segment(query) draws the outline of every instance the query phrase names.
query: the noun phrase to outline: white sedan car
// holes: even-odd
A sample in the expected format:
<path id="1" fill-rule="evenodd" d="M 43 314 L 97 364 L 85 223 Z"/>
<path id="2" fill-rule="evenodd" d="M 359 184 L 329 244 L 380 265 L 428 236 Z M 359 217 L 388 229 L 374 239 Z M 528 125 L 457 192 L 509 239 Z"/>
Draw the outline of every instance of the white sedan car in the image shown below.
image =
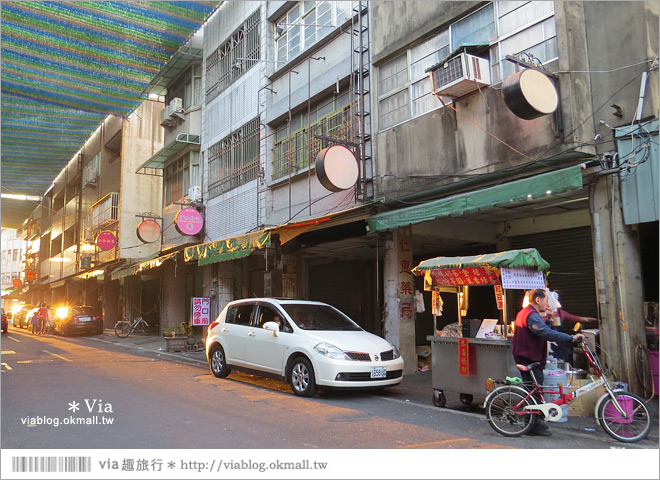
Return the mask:
<path id="1" fill-rule="evenodd" d="M 210 325 L 206 341 L 206 356 L 212 373 L 219 378 L 226 377 L 232 369 L 244 370 L 283 379 L 288 382 L 297 396 L 313 396 L 318 388 L 381 388 L 398 384 L 402 381 L 404 363 L 396 347 L 380 337 L 367 332 L 339 310 L 325 303 L 299 300 L 287 300 L 267 298 L 254 298 L 232 301 L 224 308 L 215 322 Z"/>

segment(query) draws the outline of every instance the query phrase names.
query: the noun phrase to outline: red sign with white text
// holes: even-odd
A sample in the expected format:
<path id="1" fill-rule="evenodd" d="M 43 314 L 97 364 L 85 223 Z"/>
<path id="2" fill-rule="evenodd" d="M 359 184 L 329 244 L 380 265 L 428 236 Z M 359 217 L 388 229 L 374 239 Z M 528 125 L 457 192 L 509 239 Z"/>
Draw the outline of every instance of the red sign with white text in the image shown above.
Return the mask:
<path id="1" fill-rule="evenodd" d="M 114 233 L 109 231 L 100 232 L 96 238 L 96 244 L 100 249 L 105 251 L 114 249 L 117 244 L 117 239 Z"/>

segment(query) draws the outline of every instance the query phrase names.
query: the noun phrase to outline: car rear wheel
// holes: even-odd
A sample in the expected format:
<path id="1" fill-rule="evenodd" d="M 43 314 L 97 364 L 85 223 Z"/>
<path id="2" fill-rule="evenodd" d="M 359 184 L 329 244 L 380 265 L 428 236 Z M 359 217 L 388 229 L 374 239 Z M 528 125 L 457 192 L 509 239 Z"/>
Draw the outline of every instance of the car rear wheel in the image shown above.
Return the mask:
<path id="1" fill-rule="evenodd" d="M 315 381 L 314 371 L 311 364 L 307 358 L 303 357 L 298 357 L 292 362 L 289 377 L 289 383 L 295 395 L 306 397 L 313 396 L 316 392 L 317 389 Z"/>
<path id="2" fill-rule="evenodd" d="M 231 371 L 226 364 L 226 359 L 225 354 L 223 349 L 221 345 L 216 345 L 209 351 L 209 364 L 211 372 L 218 378 L 224 378 L 228 376 Z"/>

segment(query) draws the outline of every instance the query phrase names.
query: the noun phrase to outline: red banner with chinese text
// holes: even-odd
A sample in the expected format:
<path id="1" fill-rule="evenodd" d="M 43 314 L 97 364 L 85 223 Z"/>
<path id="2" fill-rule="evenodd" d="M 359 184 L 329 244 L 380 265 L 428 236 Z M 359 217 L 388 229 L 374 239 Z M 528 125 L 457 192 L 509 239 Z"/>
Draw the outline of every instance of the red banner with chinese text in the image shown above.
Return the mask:
<path id="1" fill-rule="evenodd" d="M 499 276 L 496 270 L 479 267 L 465 267 L 467 268 L 445 269 L 439 269 L 431 270 L 430 274 L 434 285 L 440 286 L 447 285 L 495 285 L 500 284 Z"/>
<path id="2" fill-rule="evenodd" d="M 459 372 L 458 372 L 460 376 L 469 376 L 469 338 L 459 338 L 458 345 L 458 358 Z"/>

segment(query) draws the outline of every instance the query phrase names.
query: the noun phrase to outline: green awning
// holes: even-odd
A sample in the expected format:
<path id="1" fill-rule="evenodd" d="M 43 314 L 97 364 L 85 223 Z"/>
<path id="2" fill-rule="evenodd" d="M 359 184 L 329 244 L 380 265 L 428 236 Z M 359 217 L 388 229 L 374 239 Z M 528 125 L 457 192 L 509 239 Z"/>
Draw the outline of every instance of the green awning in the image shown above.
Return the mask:
<path id="1" fill-rule="evenodd" d="M 186 262 L 198 260 L 198 266 L 201 266 L 224 261 L 232 260 L 249 256 L 255 249 L 270 246 L 270 231 L 261 231 L 229 238 L 223 240 L 187 247 L 184 251 L 184 258 Z"/>
<path id="2" fill-rule="evenodd" d="M 582 169 L 580 165 L 571 167 L 470 192 L 455 195 L 415 206 L 378 214 L 367 219 L 367 231 L 376 232 L 451 216 L 456 216 L 524 202 L 554 194 L 562 193 L 568 190 L 582 188 Z"/>
<path id="3" fill-rule="evenodd" d="M 544 271 L 549 269 L 550 265 L 542 258 L 537 250 L 533 248 L 528 249 L 510 250 L 501 252 L 471 256 L 453 257 L 437 257 L 423 261 L 411 271 L 419 275 L 420 272 L 438 269 L 450 269 L 476 267 L 510 268 L 523 267 L 529 267 Z"/>
<path id="4" fill-rule="evenodd" d="M 167 95 L 167 86 L 186 68 L 194 61 L 202 61 L 203 50 L 189 45 L 184 45 L 173 55 L 167 63 L 145 88 L 143 94 Z"/>
<path id="5" fill-rule="evenodd" d="M 144 168 L 163 169 L 168 160 L 169 160 L 185 148 L 191 145 L 200 145 L 200 135 L 185 133 L 179 133 L 176 138 L 165 146 L 141 165 L 136 171 L 137 172 Z"/>

